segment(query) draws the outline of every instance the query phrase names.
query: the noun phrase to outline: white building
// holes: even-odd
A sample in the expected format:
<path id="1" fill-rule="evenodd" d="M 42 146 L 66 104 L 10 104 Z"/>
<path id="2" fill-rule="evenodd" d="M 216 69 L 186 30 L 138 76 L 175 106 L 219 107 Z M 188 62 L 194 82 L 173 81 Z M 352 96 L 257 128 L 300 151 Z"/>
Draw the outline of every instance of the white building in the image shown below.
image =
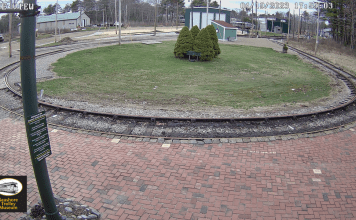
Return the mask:
<path id="1" fill-rule="evenodd" d="M 80 15 L 80 12 L 76 12 L 74 13 L 57 14 L 57 24 L 58 28 L 62 30 L 65 29 L 73 29 L 79 27 L 77 26 L 84 27 L 90 25 L 90 19 L 83 11 Z M 51 14 L 53 15 L 38 16 L 36 20 L 37 22 L 36 28 L 37 28 L 39 32 L 54 31 L 55 29 L 56 14 Z"/>

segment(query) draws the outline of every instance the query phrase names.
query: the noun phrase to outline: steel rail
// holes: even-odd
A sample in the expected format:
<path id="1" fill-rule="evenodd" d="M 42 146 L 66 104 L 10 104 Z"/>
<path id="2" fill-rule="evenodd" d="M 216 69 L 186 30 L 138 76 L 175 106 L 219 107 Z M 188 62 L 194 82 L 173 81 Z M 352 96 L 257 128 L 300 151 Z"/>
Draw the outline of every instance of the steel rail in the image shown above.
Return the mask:
<path id="1" fill-rule="evenodd" d="M 263 121 L 285 119 L 296 119 L 302 117 L 309 117 L 317 115 L 325 114 L 334 112 L 340 109 L 344 110 L 349 105 L 355 102 L 356 98 L 356 86 L 352 79 L 356 80 L 356 78 L 350 74 L 343 71 L 344 73 L 340 73 L 340 69 L 332 64 L 329 63 L 297 49 L 290 47 L 290 48 L 298 53 L 303 55 L 327 68 L 331 70 L 335 73 L 342 76 L 342 80 L 347 81 L 347 85 L 350 89 L 353 97 L 346 100 L 341 101 L 340 105 L 329 108 L 325 110 L 311 112 L 299 114 L 295 114 L 275 116 L 256 117 L 214 118 L 200 118 L 178 117 L 164 117 L 154 116 L 132 115 L 123 114 L 107 113 L 94 111 L 90 111 L 68 107 L 63 106 L 50 103 L 43 101 L 38 101 L 39 105 L 47 107 L 58 110 L 72 112 L 81 113 L 84 115 L 93 115 L 105 117 L 111 117 L 115 119 L 125 119 L 142 120 L 149 121 L 153 122 L 157 120 L 162 121 L 181 121 L 204 122 L 222 122 L 245 121 Z M 8 76 L 19 66 L 16 66 L 6 73 L 4 78 L 7 88 L 13 93 L 22 98 L 22 95 L 13 88 L 12 88 L 8 82 Z M 65 50 L 63 49 L 42 54 L 37 56 L 38 58 L 69 51 L 73 50 L 77 50 L 77 48 L 70 48 L 72 49 Z M 20 63 L 18 62 L 20 61 L 7 65 L 7 67 Z M 115 43 L 117 41 L 108 41 L 107 44 L 111 43 Z M 350 76 L 344 76 L 345 73 L 349 75 Z M 317 62 L 315 58 L 319 60 Z M 0 71 L 4 69 L 3 67 Z M 97 42 L 98 44 L 101 42 Z"/>

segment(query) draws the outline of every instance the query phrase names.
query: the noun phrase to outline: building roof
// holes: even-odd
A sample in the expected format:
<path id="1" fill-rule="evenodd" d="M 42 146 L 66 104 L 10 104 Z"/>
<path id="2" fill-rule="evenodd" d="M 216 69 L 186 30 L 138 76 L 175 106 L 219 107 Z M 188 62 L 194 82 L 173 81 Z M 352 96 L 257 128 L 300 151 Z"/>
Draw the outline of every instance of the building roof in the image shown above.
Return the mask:
<path id="1" fill-rule="evenodd" d="M 214 22 L 220 25 L 225 27 L 232 28 L 236 29 L 237 28 L 232 25 L 224 21 L 218 20 L 212 20 L 212 22 Z"/>
<path id="2" fill-rule="evenodd" d="M 77 12 L 73 13 L 69 13 L 61 14 L 57 14 L 57 21 L 70 20 L 75 20 L 79 18 L 80 16 L 80 12 Z M 37 23 L 51 22 L 55 21 L 56 17 L 56 14 L 51 14 L 53 15 L 38 16 L 37 19 Z M 82 15 L 84 14 L 83 12 Z"/>
<path id="3" fill-rule="evenodd" d="M 202 6 L 198 7 L 200 6 L 195 6 L 194 5 L 193 10 L 196 9 L 206 9 L 206 6 Z M 223 11 L 230 11 L 231 13 L 232 10 L 226 8 L 222 8 L 219 10 Z M 209 7 L 209 10 L 214 9 L 218 10 L 220 9 L 217 7 Z M 191 10 L 191 7 L 186 7 L 185 9 Z"/>

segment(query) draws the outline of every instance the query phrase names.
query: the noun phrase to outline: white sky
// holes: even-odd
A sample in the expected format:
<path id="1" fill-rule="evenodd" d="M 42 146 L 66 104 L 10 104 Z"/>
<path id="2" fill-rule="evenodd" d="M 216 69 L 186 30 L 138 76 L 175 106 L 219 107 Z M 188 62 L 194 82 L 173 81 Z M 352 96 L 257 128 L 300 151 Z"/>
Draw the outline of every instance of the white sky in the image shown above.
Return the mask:
<path id="1" fill-rule="evenodd" d="M 221 4 L 222 8 L 227 8 L 231 10 L 242 10 L 241 5 L 244 4 L 248 3 L 251 5 L 252 0 L 248 1 L 225 0 L 224 0 L 221 0 Z M 293 13 L 293 9 L 295 9 L 295 2 L 300 3 L 300 2 L 306 5 L 308 9 L 302 9 L 301 12 L 305 10 L 307 10 L 309 13 L 315 11 L 314 9 L 309 9 L 309 2 L 311 2 L 314 0 L 286 0 L 284 1 L 276 0 L 273 2 L 278 2 L 279 4 L 283 3 L 283 5 L 287 5 L 284 3 L 288 2 L 292 15 Z M 41 11 L 42 10 L 50 4 L 55 4 L 57 1 L 55 0 L 37 0 L 37 5 L 38 3 L 41 7 Z M 279 12 L 286 12 L 289 10 L 287 9 L 273 9 L 272 10 L 270 6 L 267 8 L 269 14 L 273 14 L 278 11 Z M 68 3 L 72 3 L 74 1 L 68 1 L 58 0 L 59 5 L 60 4 L 62 8 Z M 257 14 L 264 13 L 265 13 L 265 9 L 259 9 Z M 185 7 L 189 7 L 190 3 L 188 0 L 185 0 Z M 258 1 L 258 3 L 264 2 L 265 3 L 270 2 L 272 1 L 268 1 L 264 0 L 262 1 Z M 295 13 L 298 14 L 300 10 L 295 10 Z M 0 0 L 5 2 L 9 2 L 9 0 Z M 220 3 L 220 0 L 217 0 L 218 3 Z"/>

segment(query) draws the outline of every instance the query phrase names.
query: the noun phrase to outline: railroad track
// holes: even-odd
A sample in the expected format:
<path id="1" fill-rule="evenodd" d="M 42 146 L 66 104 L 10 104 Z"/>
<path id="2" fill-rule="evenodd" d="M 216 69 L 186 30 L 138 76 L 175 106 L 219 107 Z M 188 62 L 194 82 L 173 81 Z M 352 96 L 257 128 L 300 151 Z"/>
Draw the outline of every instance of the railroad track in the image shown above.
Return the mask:
<path id="1" fill-rule="evenodd" d="M 342 126 L 346 123 L 356 121 L 356 110 L 355 106 L 356 94 L 356 78 L 352 75 L 327 62 L 297 49 L 290 47 L 290 49 L 295 51 L 303 56 L 333 72 L 339 80 L 343 81 L 350 90 L 348 97 L 338 103 L 322 110 L 297 114 L 267 116 L 259 117 L 223 118 L 198 118 L 176 117 L 167 117 L 136 115 L 120 114 L 92 111 L 65 106 L 58 105 L 51 103 L 39 101 L 40 109 L 47 112 L 48 121 L 54 125 L 67 127 L 73 129 L 84 129 L 93 132 L 93 131 L 121 136 L 125 136 L 141 138 L 188 139 L 225 138 L 258 137 L 304 133 L 333 129 Z M 8 76 L 19 66 L 17 62 L 0 69 L 0 73 L 5 72 L 5 83 L 8 89 L 7 95 L 11 96 L 16 95 L 17 107 L 10 107 L 19 114 L 22 114 L 21 101 L 21 93 L 8 82 Z M 36 57 L 38 59 L 60 53 L 76 50 L 80 47 L 84 49 L 88 47 L 88 43 L 84 43 L 75 48 L 72 47 L 68 48 L 64 46 L 50 52 L 42 54 Z M 106 41 L 105 44 L 110 44 L 116 41 Z"/>

